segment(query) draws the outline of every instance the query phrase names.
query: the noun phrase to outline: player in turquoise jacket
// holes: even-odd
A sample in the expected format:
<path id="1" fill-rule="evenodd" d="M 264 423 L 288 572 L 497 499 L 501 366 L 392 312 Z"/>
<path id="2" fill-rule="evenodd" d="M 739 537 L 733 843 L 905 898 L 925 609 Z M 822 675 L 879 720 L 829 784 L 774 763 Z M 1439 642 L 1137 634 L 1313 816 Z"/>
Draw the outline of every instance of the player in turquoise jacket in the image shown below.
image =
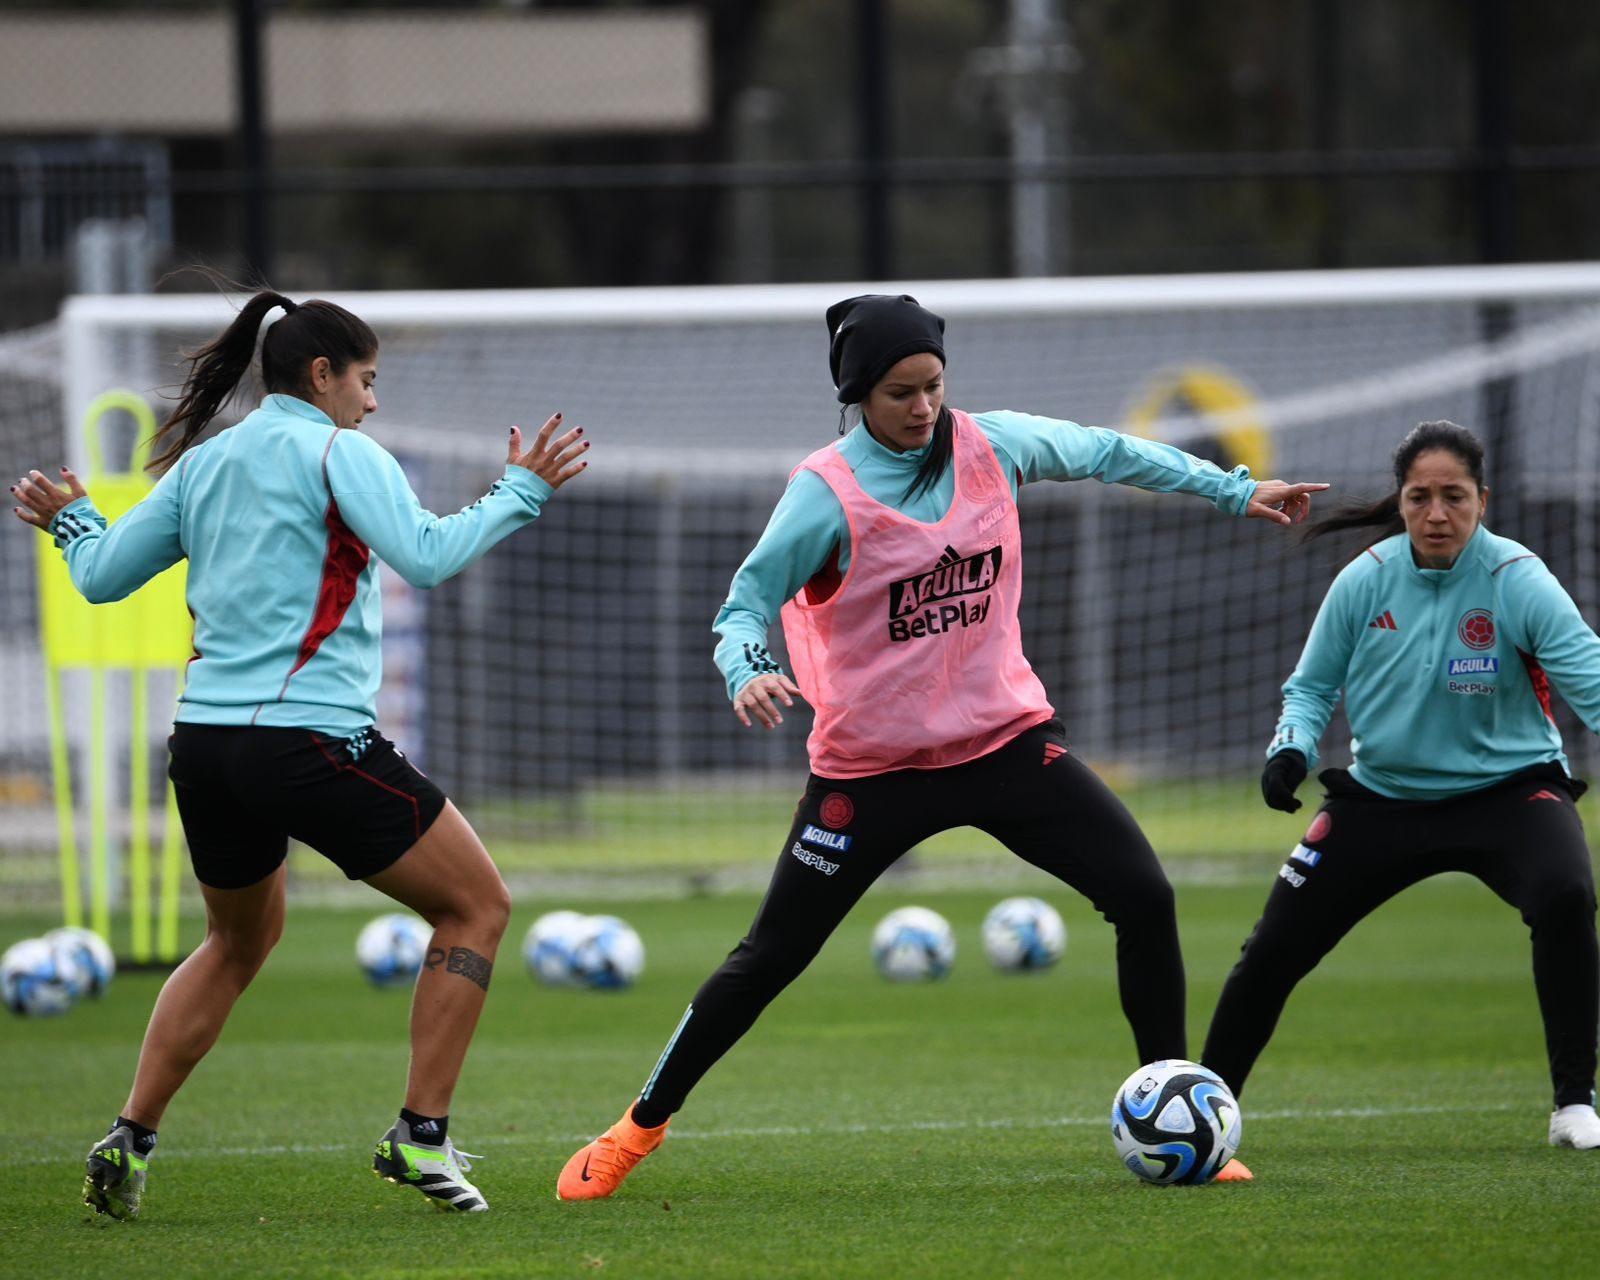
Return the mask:
<path id="1" fill-rule="evenodd" d="M 1600 1148 L 1600 1120 L 1594 1106 L 1600 966 L 1590 854 L 1575 804 L 1586 785 L 1571 778 L 1549 701 L 1552 684 L 1590 729 L 1600 729 L 1600 641 L 1536 553 L 1483 527 L 1487 498 L 1482 447 L 1470 433 L 1452 423 L 1428 422 L 1412 430 L 1395 454 L 1396 492 L 1379 504 L 1327 517 L 1310 534 L 1383 522 L 1399 530 L 1361 552 L 1334 580 L 1290 680 L 1261 783 L 1267 804 L 1290 813 L 1301 807 L 1292 793 L 1317 761 L 1317 743 L 1342 693 L 1352 731 L 1352 766 L 1322 773 L 1327 799 L 1280 871 L 1265 908 L 1219 998 L 1202 1057 L 1238 1094 L 1293 988 L 1354 925 L 1400 890 L 1443 871 L 1474 874 L 1521 913 L 1532 934 L 1534 979 L 1545 1027 L 1554 1098 L 1548 1141 L 1557 1146 Z"/>
<path id="2" fill-rule="evenodd" d="M 18 517 L 53 534 L 79 590 L 92 602 L 116 601 L 183 558 L 196 647 L 178 709 L 169 767 L 190 854 L 207 908 L 207 936 L 165 984 L 148 1027 L 131 1095 L 110 1132 L 89 1151 L 83 1198 L 96 1211 L 127 1219 L 138 1214 L 158 1124 L 173 1096 L 219 1035 L 232 1007 L 277 941 L 284 919 L 286 841 L 298 839 L 423 916 L 435 930 L 415 994 L 410 1075 L 399 1119 L 378 1144 L 372 1167 L 389 1180 L 409 1182 L 445 1208 L 479 1212 L 487 1207 L 447 1132 L 449 1104 L 482 1005 L 510 900 L 496 868 L 463 815 L 376 729 L 374 707 L 381 675 L 380 558 L 415 586 L 430 587 L 466 567 L 506 536 L 534 520 L 553 491 L 585 466 L 580 428 L 553 439 L 561 415 L 549 418 L 527 451 L 513 426 L 505 472 L 478 502 L 441 518 L 422 509 L 395 459 L 357 428 L 376 409 L 377 337 L 361 319 L 333 304 L 261 292 L 251 298 L 231 327 L 197 353 L 176 410 L 157 436 L 167 444 L 151 465 L 163 475 L 145 500 L 109 528 L 75 476 L 63 466 L 64 490 L 35 471 L 12 487 Z M 275 308 L 285 312 L 260 340 L 265 401 L 237 425 L 197 442 L 248 372 L 263 318 Z"/>

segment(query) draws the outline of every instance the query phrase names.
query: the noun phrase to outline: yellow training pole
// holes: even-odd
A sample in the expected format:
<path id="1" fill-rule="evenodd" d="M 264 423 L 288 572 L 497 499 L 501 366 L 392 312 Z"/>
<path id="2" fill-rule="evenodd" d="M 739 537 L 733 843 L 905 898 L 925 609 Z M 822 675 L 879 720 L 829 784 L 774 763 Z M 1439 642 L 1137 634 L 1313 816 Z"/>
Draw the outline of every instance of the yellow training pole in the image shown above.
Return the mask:
<path id="1" fill-rule="evenodd" d="M 91 904 L 91 928 L 109 942 L 111 938 L 110 912 L 109 834 L 108 829 L 109 802 L 106 760 L 106 685 L 104 668 L 96 667 L 90 670 L 91 726 L 88 748 L 89 757 Z"/>
<path id="2" fill-rule="evenodd" d="M 162 853 L 160 914 L 157 953 L 161 960 L 171 962 L 178 958 L 178 921 L 179 887 L 181 871 L 180 852 L 182 837 L 181 823 L 173 784 L 169 781 L 166 788 L 165 826 Z"/>
<path id="3" fill-rule="evenodd" d="M 59 840 L 64 923 L 80 927 L 83 923 L 80 872 L 70 771 L 63 707 L 60 668 L 48 662 L 46 677 L 47 712 L 50 720 L 51 769 Z"/>
<path id="4" fill-rule="evenodd" d="M 147 729 L 148 713 L 148 671 L 141 666 L 130 670 L 130 820 L 128 877 L 130 902 L 132 956 L 136 963 L 147 963 L 151 958 L 151 909 L 149 815 L 149 746 Z"/>

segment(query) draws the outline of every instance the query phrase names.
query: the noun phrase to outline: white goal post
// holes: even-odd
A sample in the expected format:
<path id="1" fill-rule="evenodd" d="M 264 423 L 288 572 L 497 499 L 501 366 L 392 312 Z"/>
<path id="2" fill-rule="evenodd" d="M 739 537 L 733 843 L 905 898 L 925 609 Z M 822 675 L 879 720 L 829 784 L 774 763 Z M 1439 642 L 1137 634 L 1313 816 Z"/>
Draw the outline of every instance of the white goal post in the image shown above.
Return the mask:
<path id="1" fill-rule="evenodd" d="M 512 869 L 665 868 L 690 876 L 770 863 L 804 774 L 804 715 L 771 734 L 738 728 L 711 660 L 710 619 L 796 460 L 833 436 L 837 424 L 822 312 L 856 292 L 908 292 L 946 318 L 950 402 L 965 410 L 1010 409 L 1143 432 L 1290 479 L 1330 480 L 1345 497 L 1385 492 L 1390 451 L 1415 421 L 1450 417 L 1502 448 L 1489 523 L 1542 553 L 1593 621 L 1600 621 L 1595 493 L 1600 481 L 1600 265 L 1559 265 L 997 281 L 933 281 L 655 289 L 330 293 L 380 334 L 379 413 L 363 427 L 402 458 L 425 505 L 448 512 L 472 500 L 500 468 L 507 424 L 533 428 L 555 409 L 589 430 L 592 467 L 550 504 L 541 520 L 453 582 L 423 594 L 388 579 L 385 726 L 469 810 Z M 1078 749 L 1122 788 L 1161 851 L 1226 859 L 1292 844 L 1294 822 L 1263 811 L 1251 791 L 1277 698 L 1342 549 L 1303 546 L 1258 522 L 1230 521 L 1195 500 L 1075 483 L 1032 486 L 1021 495 L 1027 566 L 1023 619 L 1028 650 Z M 224 327 L 239 300 L 210 295 L 71 298 L 56 326 L 0 340 L 0 454 L 11 467 L 83 460 L 76 425 L 93 397 L 117 386 L 158 398 L 182 381 L 181 355 Z M 0 635 L 0 679 L 27 688 L 37 656 L 29 607 L 18 607 Z M 33 566 L 11 538 L 0 553 L 0 586 L 9 601 L 32 598 Z M 36 768 L 39 745 L 23 735 L 0 764 L 0 777 Z M 931 856 L 990 856 L 984 837 L 949 836 Z M 1576 763 L 1589 764 L 1588 742 L 1568 733 Z M 19 838 L 0 831 L 0 865 Z M 1326 746 L 1336 762 L 1343 751 L 1336 725 Z"/>

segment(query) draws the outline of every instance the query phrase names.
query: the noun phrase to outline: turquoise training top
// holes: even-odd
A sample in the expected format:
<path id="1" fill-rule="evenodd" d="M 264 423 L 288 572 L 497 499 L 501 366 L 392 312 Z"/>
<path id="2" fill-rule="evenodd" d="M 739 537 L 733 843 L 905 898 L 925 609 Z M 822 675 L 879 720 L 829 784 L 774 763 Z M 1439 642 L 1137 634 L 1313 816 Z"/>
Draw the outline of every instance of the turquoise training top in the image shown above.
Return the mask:
<path id="1" fill-rule="evenodd" d="M 1338 574 L 1322 604 L 1295 671 L 1283 686 L 1283 710 L 1267 754 L 1294 748 L 1315 766 L 1318 742 L 1343 690 L 1352 735 L 1353 777 L 1365 786 L 1392 799 L 1437 800 L 1490 786 L 1528 767 L 1554 761 L 1567 768 L 1558 729 L 1550 715 L 1550 681 L 1591 731 L 1600 725 L 1600 642 L 1556 578 L 1532 551 L 1479 526 L 1450 570 L 1421 569 L 1414 561 L 1407 533 L 1396 534 L 1365 551 Z"/>
<path id="2" fill-rule="evenodd" d="M 75 500 L 50 525 L 78 590 L 93 603 L 119 600 L 183 557 L 188 557 L 187 602 L 194 619 L 194 647 L 176 719 L 185 723 L 302 727 L 344 738 L 372 725 L 381 673 L 381 606 L 375 555 L 416 587 L 432 587 L 474 562 L 505 536 L 534 520 L 553 488 L 529 470 L 509 464 L 487 494 L 458 513 L 440 518 L 422 509 L 395 457 L 359 430 L 337 428 L 321 410 L 295 397 L 274 393 L 240 422 L 186 452 L 138 505 L 109 527 L 89 499 Z"/>
<path id="3" fill-rule="evenodd" d="M 712 628 L 721 637 L 713 656 L 724 676 L 730 700 L 752 677 L 780 670 L 767 648 L 768 632 L 785 604 L 838 554 L 837 570 L 842 574 L 850 560 L 849 528 L 840 502 L 820 476 L 808 470 L 794 473 L 757 543 L 738 570 Z M 1100 428 L 1010 411 L 992 411 L 972 415 L 996 452 L 1015 499 L 1019 485 L 1033 481 L 1093 479 L 1160 492 L 1184 492 L 1208 498 L 1223 512 L 1242 516 L 1257 487 L 1244 466 L 1227 471 L 1172 446 Z M 933 488 L 906 502 L 903 497 L 928 449 L 898 453 L 879 444 L 863 426 L 857 426 L 833 446 L 848 460 L 857 481 L 871 498 L 926 523 L 936 523 L 948 512 L 954 495 L 954 468 L 948 468 Z"/>

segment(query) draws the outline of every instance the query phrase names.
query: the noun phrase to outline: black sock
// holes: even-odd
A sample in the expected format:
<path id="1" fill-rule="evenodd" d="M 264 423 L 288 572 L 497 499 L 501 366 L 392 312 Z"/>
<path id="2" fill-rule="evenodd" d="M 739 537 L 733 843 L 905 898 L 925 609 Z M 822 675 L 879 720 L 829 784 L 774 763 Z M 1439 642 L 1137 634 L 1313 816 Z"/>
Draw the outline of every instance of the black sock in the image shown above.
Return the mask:
<path id="1" fill-rule="evenodd" d="M 642 1128 L 653 1129 L 667 1122 L 673 1114 L 641 1099 L 634 1104 L 631 1113 L 632 1122 Z"/>
<path id="2" fill-rule="evenodd" d="M 402 1107 L 399 1115 L 409 1128 L 412 1138 L 426 1145 L 442 1145 L 447 1135 L 448 1127 L 448 1116 L 436 1117 L 424 1116 Z"/>
<path id="3" fill-rule="evenodd" d="M 148 1157 L 157 1140 L 157 1132 L 120 1115 L 112 1128 L 125 1127 L 132 1133 L 134 1149 L 142 1157 Z"/>

